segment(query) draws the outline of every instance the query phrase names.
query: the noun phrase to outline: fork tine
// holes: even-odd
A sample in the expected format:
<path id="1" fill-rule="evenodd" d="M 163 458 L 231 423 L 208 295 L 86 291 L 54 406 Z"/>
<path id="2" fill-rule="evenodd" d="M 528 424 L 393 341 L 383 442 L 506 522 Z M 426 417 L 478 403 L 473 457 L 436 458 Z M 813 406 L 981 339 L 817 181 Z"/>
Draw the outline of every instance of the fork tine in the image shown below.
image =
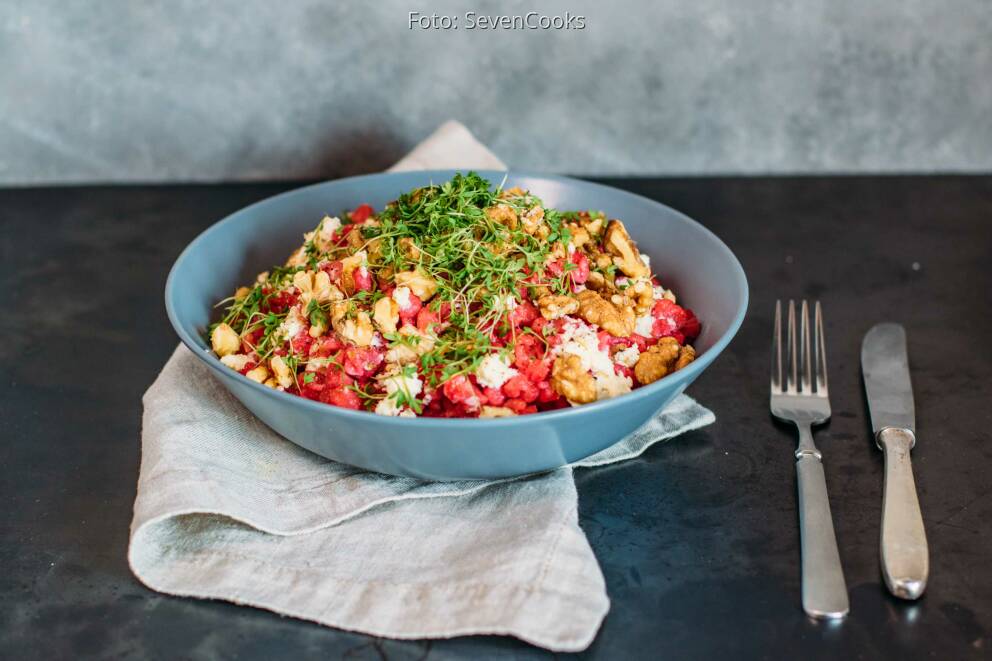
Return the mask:
<path id="1" fill-rule="evenodd" d="M 822 313 L 820 302 L 818 300 L 815 304 L 814 318 L 815 322 L 814 334 L 815 358 L 815 364 L 817 391 L 817 395 L 828 396 L 827 371 Z"/>
<path id="2" fill-rule="evenodd" d="M 771 373 L 771 390 L 773 394 L 782 392 L 782 352 L 781 301 L 777 300 L 775 306 Z"/>
<path id="3" fill-rule="evenodd" d="M 812 369 L 809 315 L 808 302 L 804 299 L 801 305 L 801 318 L 800 322 L 801 326 L 800 363 L 800 392 L 807 394 L 811 394 Z"/>
<path id="4" fill-rule="evenodd" d="M 793 394 L 797 393 L 797 376 L 798 372 L 797 349 L 796 322 L 796 313 L 794 301 L 790 299 L 788 313 L 788 345 L 789 357 L 787 371 L 786 391 Z"/>

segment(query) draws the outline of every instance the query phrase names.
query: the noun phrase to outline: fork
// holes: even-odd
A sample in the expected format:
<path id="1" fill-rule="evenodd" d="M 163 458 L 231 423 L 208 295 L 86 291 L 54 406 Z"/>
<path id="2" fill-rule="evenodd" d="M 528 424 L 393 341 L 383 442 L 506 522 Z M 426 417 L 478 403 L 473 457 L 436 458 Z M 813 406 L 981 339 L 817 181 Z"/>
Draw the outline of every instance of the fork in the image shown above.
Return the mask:
<path id="1" fill-rule="evenodd" d="M 828 395 L 826 362 L 821 303 L 815 302 L 812 357 L 808 303 L 802 300 L 798 359 L 797 357 L 796 304 L 790 299 L 788 309 L 787 363 L 783 372 L 782 321 L 782 301 L 776 301 L 772 356 L 770 409 L 775 418 L 796 424 L 799 440 L 795 453 L 798 487 L 802 564 L 802 604 L 808 616 L 819 619 L 840 619 L 849 613 L 849 601 L 830 511 L 821 454 L 813 442 L 812 426 L 828 422 L 831 412 Z"/>

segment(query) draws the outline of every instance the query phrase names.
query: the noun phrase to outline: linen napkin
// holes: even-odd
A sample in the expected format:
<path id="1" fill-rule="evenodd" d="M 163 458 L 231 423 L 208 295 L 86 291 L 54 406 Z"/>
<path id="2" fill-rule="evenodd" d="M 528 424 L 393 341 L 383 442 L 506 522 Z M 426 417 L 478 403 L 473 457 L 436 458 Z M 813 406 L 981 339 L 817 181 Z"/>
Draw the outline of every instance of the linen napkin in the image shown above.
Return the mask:
<path id="1" fill-rule="evenodd" d="M 430 482 L 368 472 L 319 457 L 292 444 L 265 426 L 216 383 L 209 370 L 181 344 L 144 396 L 141 464 L 128 557 L 134 575 L 151 589 L 173 595 L 223 600 L 256 607 L 338 628 L 397 639 L 442 638 L 474 634 L 510 635 L 553 651 L 581 651 L 591 643 L 609 607 L 603 576 L 578 522 L 576 490 L 571 467 L 522 478 L 494 481 Z M 636 457 L 654 443 L 714 422 L 713 414 L 684 394 L 639 430 L 608 449 L 574 465 L 594 466 Z M 393 169 L 444 167 L 504 169 L 504 165 L 457 122 L 447 122 Z"/>

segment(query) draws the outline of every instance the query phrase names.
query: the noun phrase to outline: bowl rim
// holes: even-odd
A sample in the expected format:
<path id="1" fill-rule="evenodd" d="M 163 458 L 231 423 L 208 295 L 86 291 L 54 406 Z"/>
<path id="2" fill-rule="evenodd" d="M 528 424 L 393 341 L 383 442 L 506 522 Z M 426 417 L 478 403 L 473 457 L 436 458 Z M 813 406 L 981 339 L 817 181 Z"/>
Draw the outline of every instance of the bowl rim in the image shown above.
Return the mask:
<path id="1" fill-rule="evenodd" d="M 480 424 L 495 427 L 513 427 L 541 422 L 549 422 L 600 412 L 648 397 L 662 389 L 671 387 L 695 378 L 727 347 L 742 325 L 749 303 L 749 285 L 743 268 L 735 254 L 714 232 L 685 214 L 662 203 L 626 190 L 582 179 L 525 170 L 491 170 L 462 168 L 373 173 L 318 182 L 295 188 L 262 199 L 229 214 L 200 232 L 181 252 L 170 269 L 164 291 L 165 305 L 168 319 L 184 345 L 207 366 L 223 379 L 241 379 L 241 384 L 285 404 L 328 415 L 340 415 L 362 421 L 411 427 L 440 425 L 456 429 L 460 427 L 471 428 Z M 490 180 L 511 177 L 535 179 L 585 187 L 630 197 L 674 215 L 681 221 L 695 226 L 714 241 L 718 250 L 725 254 L 737 276 L 736 283 L 741 289 L 741 299 L 730 325 L 712 346 L 686 367 L 657 381 L 619 396 L 582 405 L 531 414 L 487 419 L 482 423 L 476 418 L 448 418 L 383 416 L 369 411 L 348 409 L 319 402 L 264 386 L 225 366 L 211 354 L 201 348 L 178 320 L 175 305 L 177 272 L 198 245 L 210 235 L 228 224 L 235 222 L 247 211 L 308 190 L 340 182 L 359 183 L 364 180 L 416 175 L 448 179 L 456 174 L 473 171 Z"/>

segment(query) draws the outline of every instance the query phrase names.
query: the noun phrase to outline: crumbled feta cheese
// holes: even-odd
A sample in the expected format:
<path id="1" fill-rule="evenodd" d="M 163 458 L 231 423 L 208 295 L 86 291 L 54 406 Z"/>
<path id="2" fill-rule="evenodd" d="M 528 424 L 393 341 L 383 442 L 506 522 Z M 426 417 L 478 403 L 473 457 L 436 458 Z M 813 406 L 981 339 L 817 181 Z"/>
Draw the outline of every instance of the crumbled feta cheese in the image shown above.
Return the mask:
<path id="1" fill-rule="evenodd" d="M 395 393 L 401 391 L 410 397 L 414 397 L 422 391 L 422 382 L 416 374 L 408 376 L 400 373 L 383 378 L 381 382 L 386 391 L 387 395 L 391 396 Z"/>
<path id="2" fill-rule="evenodd" d="M 384 342 L 382 337 L 379 333 L 374 334 L 370 343 L 370 346 L 378 348 L 384 346 Z"/>
<path id="3" fill-rule="evenodd" d="M 294 306 L 289 311 L 286 317 L 280 325 L 278 329 L 279 335 L 285 339 L 290 340 L 306 329 L 307 323 L 298 306 Z"/>
<path id="4" fill-rule="evenodd" d="M 570 241 L 567 245 L 567 251 L 569 255 L 573 254 L 576 250 L 576 246 L 571 242 Z"/>
<path id="5" fill-rule="evenodd" d="M 655 320 L 653 316 L 649 313 L 636 318 L 635 328 L 634 332 L 645 337 L 652 337 L 653 331 L 653 327 Z"/>
<path id="6" fill-rule="evenodd" d="M 500 313 L 511 311 L 517 308 L 520 305 L 513 295 L 507 295 L 502 297 L 498 296 L 494 299 L 493 309 Z"/>
<path id="7" fill-rule="evenodd" d="M 376 414 L 395 417 L 416 417 L 416 413 L 407 407 L 399 407 L 396 403 L 395 398 L 391 396 L 387 397 L 379 401 L 374 410 Z"/>
<path id="8" fill-rule="evenodd" d="M 248 363 L 252 362 L 251 357 L 245 354 L 231 354 L 220 357 L 220 360 L 223 364 L 237 371 L 240 371 L 246 367 Z"/>
<path id="9" fill-rule="evenodd" d="M 633 367 L 638 361 L 640 354 L 639 347 L 635 344 L 630 346 L 615 353 L 613 357 L 615 362 L 626 367 Z"/>
<path id="10" fill-rule="evenodd" d="M 319 237 L 326 242 L 331 240 L 333 234 L 341 228 L 342 224 L 340 219 L 336 217 L 325 216 L 322 220 L 319 229 Z"/>
<path id="11" fill-rule="evenodd" d="M 610 398 L 630 391 L 632 387 L 631 379 L 616 374 L 613 361 L 610 357 L 607 349 L 600 349 L 598 336 L 595 328 L 567 317 L 562 332 L 562 341 L 554 350 L 555 355 L 563 353 L 578 356 L 584 369 L 591 373 L 595 381 L 598 399 Z"/>
<path id="12" fill-rule="evenodd" d="M 394 289 L 391 296 L 392 298 L 397 304 L 401 310 L 409 308 L 411 304 L 410 298 L 411 290 L 405 286 L 399 286 Z"/>
<path id="13" fill-rule="evenodd" d="M 505 382 L 518 373 L 516 369 L 510 367 L 508 358 L 497 353 L 493 353 L 486 356 L 480 363 L 475 372 L 478 381 L 483 387 L 500 388 Z"/>

